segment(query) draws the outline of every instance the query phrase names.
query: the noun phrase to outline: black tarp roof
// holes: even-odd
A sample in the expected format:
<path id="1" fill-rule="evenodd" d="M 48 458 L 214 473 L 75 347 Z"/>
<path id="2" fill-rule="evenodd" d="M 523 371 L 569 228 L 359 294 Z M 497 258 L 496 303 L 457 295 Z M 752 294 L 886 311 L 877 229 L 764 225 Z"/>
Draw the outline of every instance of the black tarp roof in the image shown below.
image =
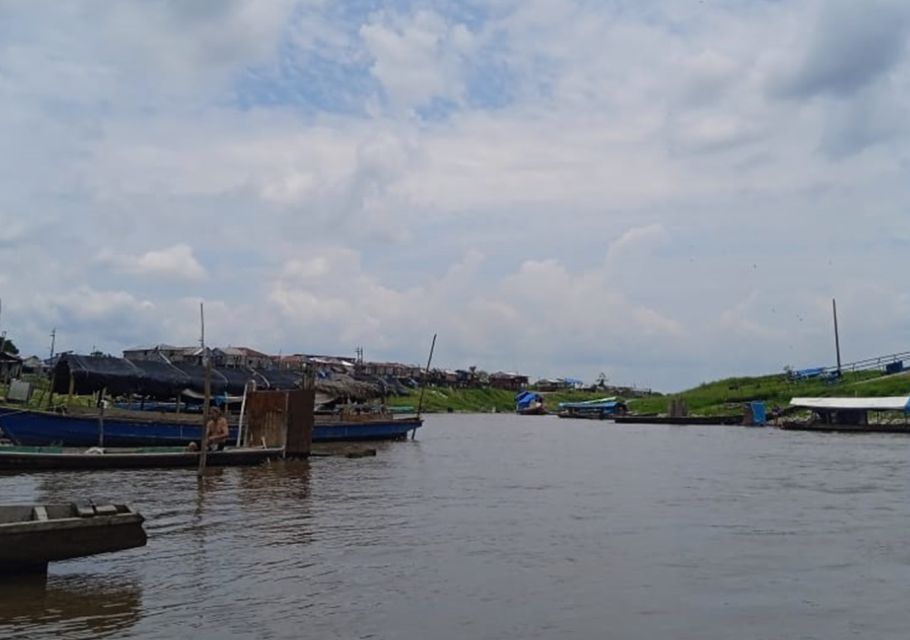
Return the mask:
<path id="1" fill-rule="evenodd" d="M 88 356 L 73 354 L 66 354 L 61 356 L 53 372 L 53 392 L 61 394 L 68 393 L 71 374 L 74 382 L 74 394 L 93 394 L 103 389 L 110 395 L 115 396 L 134 394 L 159 399 L 172 399 L 182 391 L 187 389 L 200 394 L 204 393 L 206 371 L 204 367 L 196 364 L 182 363 L 171 364 L 161 361 L 133 361 L 107 356 Z M 211 379 L 211 395 L 242 395 L 246 382 L 253 380 L 258 388 L 293 389 L 299 385 L 300 375 L 293 372 L 273 370 L 254 371 L 249 369 L 225 368 L 213 368 Z"/>
<path id="2" fill-rule="evenodd" d="M 116 357 L 64 354 L 59 359 L 52 373 L 53 393 L 68 394 L 71 375 L 74 384 L 73 393 L 84 395 L 95 393 L 104 389 L 109 396 L 137 395 L 159 400 L 171 400 L 186 389 L 199 395 L 204 394 L 206 371 L 200 364 L 172 363 L 155 360 L 132 361 Z M 302 372 L 274 369 L 213 368 L 210 388 L 212 396 L 242 395 L 247 382 L 253 380 L 259 389 L 288 390 L 300 386 Z M 337 397 L 361 400 L 379 396 L 389 392 L 388 384 L 380 386 L 377 379 L 372 383 L 355 380 L 346 376 L 339 376 L 332 379 L 315 380 L 317 390 Z"/>

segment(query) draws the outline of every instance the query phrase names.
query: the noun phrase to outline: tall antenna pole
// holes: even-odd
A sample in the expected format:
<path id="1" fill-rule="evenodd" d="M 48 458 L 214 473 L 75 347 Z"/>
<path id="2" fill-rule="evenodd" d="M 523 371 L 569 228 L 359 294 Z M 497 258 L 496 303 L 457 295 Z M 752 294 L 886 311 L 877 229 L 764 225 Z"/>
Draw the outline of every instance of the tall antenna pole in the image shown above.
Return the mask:
<path id="1" fill-rule="evenodd" d="M 0 356 L 4 352 L 5 344 L 6 333 L 4 329 L 0 335 Z M 2 317 L 2 298 L 0 298 L 0 317 Z M 2 322 L 0 322 L 0 326 L 2 326 Z"/>
<path id="2" fill-rule="evenodd" d="M 50 352 L 49 356 L 52 360 L 54 356 L 55 346 L 56 330 L 57 329 L 53 328 L 50 334 L 51 339 Z"/>
<path id="3" fill-rule="evenodd" d="M 429 373 L 437 336 L 438 335 L 434 334 L 432 341 L 427 364 L 424 374 L 419 397 L 417 410 L 416 414 L 419 419 L 422 409 L 424 391 L 429 377 Z"/>
<path id="4" fill-rule="evenodd" d="M 839 376 L 841 373 L 841 357 L 839 343 L 839 338 L 837 317 L 836 300 L 832 299 L 833 318 L 834 326 L 835 340 L 837 363 L 837 372 Z"/>

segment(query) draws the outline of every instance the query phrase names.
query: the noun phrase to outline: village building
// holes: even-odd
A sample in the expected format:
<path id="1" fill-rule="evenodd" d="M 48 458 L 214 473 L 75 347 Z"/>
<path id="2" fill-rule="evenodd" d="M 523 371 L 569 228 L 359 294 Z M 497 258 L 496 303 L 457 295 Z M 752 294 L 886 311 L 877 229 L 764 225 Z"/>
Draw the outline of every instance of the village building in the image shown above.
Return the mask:
<path id="1" fill-rule="evenodd" d="M 421 368 L 417 365 L 411 365 L 392 362 L 363 362 L 358 365 L 359 371 L 362 375 L 380 377 L 392 377 L 400 379 L 418 379 L 421 375 Z"/>
<path id="2" fill-rule="evenodd" d="M 277 366 L 272 356 L 256 350 L 246 347 L 226 347 L 224 348 L 215 348 L 212 352 L 213 363 L 216 367 L 235 368 L 270 369 Z"/>
<path id="3" fill-rule="evenodd" d="M 22 361 L 22 367 L 21 374 L 29 374 L 36 375 L 46 373 L 45 363 L 38 357 L 33 355 L 26 358 Z"/>
<path id="4" fill-rule="evenodd" d="M 0 352 L 0 380 L 6 381 L 20 376 L 22 369 L 22 359 L 15 355 L 4 352 Z"/>
<path id="5" fill-rule="evenodd" d="M 489 378 L 490 386 L 494 388 L 518 391 L 528 386 L 529 376 L 512 373 L 500 372 L 490 374 Z"/>
<path id="6" fill-rule="evenodd" d="M 212 353 L 207 347 L 205 351 L 201 346 L 176 346 L 165 344 L 159 344 L 152 346 L 138 347 L 122 351 L 123 358 L 130 361 L 154 360 L 177 363 L 203 364 L 206 353 Z"/>

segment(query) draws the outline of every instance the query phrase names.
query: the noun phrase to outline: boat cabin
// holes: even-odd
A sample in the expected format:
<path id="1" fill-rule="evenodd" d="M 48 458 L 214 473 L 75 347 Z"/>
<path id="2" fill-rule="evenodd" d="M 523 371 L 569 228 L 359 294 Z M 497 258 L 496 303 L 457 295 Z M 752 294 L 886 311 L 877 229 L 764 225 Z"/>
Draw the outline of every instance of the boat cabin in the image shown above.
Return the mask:
<path id="1" fill-rule="evenodd" d="M 902 417 L 906 422 L 910 409 L 910 397 L 904 396 L 895 397 L 841 398 L 832 397 L 807 398 L 793 398 L 790 403 L 791 407 L 811 410 L 810 424 L 837 426 L 862 426 L 870 424 L 870 413 L 886 413 L 894 417 Z"/>
<path id="2" fill-rule="evenodd" d="M 627 414 L 627 406 L 624 401 L 613 397 L 599 399 L 579 402 L 561 402 L 559 405 L 559 416 L 570 418 L 607 419 L 617 416 L 621 416 Z"/>

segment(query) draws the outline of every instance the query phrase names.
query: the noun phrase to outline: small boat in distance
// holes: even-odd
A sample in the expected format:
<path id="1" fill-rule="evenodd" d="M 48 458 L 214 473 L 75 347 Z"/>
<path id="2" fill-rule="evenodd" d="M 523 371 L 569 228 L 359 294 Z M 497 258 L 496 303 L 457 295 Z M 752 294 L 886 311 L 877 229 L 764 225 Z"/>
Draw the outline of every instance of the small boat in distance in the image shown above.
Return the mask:
<path id="1" fill-rule="evenodd" d="M 516 407 L 516 413 L 523 415 L 543 415 L 547 414 L 543 396 L 537 392 L 527 391 L 519 392 L 515 397 Z"/>
<path id="2" fill-rule="evenodd" d="M 102 505 L 69 503 L 71 504 L 51 504 L 0 506 L 0 574 L 33 572 L 45 573 L 49 562 L 81 557 L 144 546 L 148 540 L 142 525 L 145 519 L 129 506 L 114 504 Z"/>
<path id="3" fill-rule="evenodd" d="M 561 418 L 573 418 L 603 420 L 604 419 L 612 419 L 618 416 L 624 416 L 627 412 L 627 407 L 625 402 L 615 397 L 608 397 L 599 399 L 577 402 L 560 402 L 558 416 Z"/>
<path id="4" fill-rule="evenodd" d="M 809 410 L 809 418 L 801 420 L 785 420 L 780 423 L 780 429 L 810 431 L 864 433 L 910 433 L 910 396 L 891 396 L 886 397 L 795 397 L 790 402 L 790 409 Z"/>

